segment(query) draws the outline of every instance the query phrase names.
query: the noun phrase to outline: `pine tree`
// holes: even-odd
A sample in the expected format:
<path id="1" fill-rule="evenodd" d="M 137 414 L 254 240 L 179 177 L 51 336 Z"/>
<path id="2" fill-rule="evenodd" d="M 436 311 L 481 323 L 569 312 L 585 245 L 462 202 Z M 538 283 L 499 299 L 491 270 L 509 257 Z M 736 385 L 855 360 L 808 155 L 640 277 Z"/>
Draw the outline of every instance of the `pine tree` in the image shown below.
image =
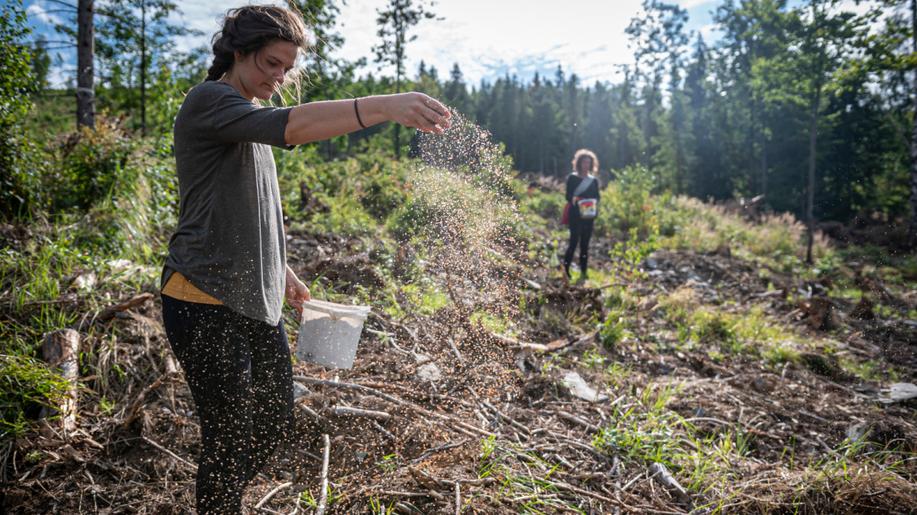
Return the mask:
<path id="1" fill-rule="evenodd" d="M 409 31 L 423 19 L 431 19 L 436 16 L 425 3 L 421 0 L 416 3 L 412 0 L 390 0 L 384 8 L 377 11 L 377 34 L 381 40 L 379 44 L 373 47 L 375 62 L 381 65 L 392 65 L 395 69 L 395 92 L 400 94 L 405 72 L 404 68 L 406 56 L 406 44 L 416 39 L 417 35 L 409 35 Z M 394 124 L 394 151 L 396 158 L 400 158 L 400 125 Z"/>
<path id="2" fill-rule="evenodd" d="M 460 67 L 455 62 L 450 72 L 449 80 L 445 85 L 443 93 L 446 103 L 463 114 L 470 112 L 471 108 L 470 100 Z"/>

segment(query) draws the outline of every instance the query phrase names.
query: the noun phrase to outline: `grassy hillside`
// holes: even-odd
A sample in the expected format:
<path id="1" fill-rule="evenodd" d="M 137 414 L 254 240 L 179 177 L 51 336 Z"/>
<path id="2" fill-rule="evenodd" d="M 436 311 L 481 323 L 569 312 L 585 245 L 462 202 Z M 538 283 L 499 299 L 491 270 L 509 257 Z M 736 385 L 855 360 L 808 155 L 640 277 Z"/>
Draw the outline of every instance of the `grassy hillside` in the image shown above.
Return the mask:
<path id="1" fill-rule="evenodd" d="M 295 442 L 256 480 L 245 502 L 258 511 L 312 510 L 320 496 L 321 434 L 330 434 L 330 509 L 335 512 L 598 513 L 623 512 L 903 512 L 916 503 L 914 401 L 889 403 L 885 389 L 895 382 L 916 382 L 917 258 L 887 256 L 875 248 L 838 248 L 819 238 L 814 266 L 801 261 L 803 226 L 787 215 L 755 215 L 656 192 L 650 171 L 638 168 L 621 169 L 603 191 L 589 278 L 582 286 L 565 285 L 558 268 L 567 233 L 557 222 L 564 201 L 558 187 L 545 180 L 530 188 L 497 154 L 467 147 L 474 160 L 454 159 L 430 142 L 423 160 L 396 162 L 375 153 L 319 164 L 307 149 L 276 153 L 288 224 L 288 260 L 318 298 L 373 306 L 354 370 L 332 371 L 307 363 L 294 363 L 299 390 Z M 0 230 L 0 291 L 4 509 L 20 513 L 93 511 L 179 513 L 193 502 L 193 467 L 200 440 L 191 398 L 162 332 L 157 296 L 106 318 L 105 308 L 143 293 L 157 293 L 159 271 L 177 211 L 171 159 L 164 150 L 130 137 L 109 122 L 95 134 L 75 134 L 52 142 L 43 150 L 41 190 L 33 219 Z M 38 419 L 42 406 L 57 406 L 68 385 L 41 359 L 44 334 L 69 326 L 80 333 L 78 430 L 65 435 L 56 419 Z M 585 401 L 569 386 L 573 371 L 600 396 Z M 374 418 L 348 416 L 339 407 L 355 407 L 384 413 Z M 292 337 L 298 324 L 290 313 L 285 319 Z"/>

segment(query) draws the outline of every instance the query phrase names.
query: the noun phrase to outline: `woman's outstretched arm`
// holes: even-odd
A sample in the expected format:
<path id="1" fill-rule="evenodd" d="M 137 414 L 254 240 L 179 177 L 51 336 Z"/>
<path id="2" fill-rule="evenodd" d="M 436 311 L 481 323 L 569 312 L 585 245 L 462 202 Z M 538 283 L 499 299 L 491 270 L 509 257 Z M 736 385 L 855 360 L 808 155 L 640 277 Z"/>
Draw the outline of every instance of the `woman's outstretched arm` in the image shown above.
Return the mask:
<path id="1" fill-rule="evenodd" d="M 357 100 L 360 118 L 366 127 L 387 121 L 391 121 L 426 132 L 441 133 L 450 126 L 451 113 L 443 104 L 423 93 L 412 92 L 399 94 L 362 97 Z M 327 139 L 349 133 L 361 129 L 354 108 L 354 99 L 312 102 L 295 106 L 290 113 L 284 136 L 286 144 L 297 145 Z"/>

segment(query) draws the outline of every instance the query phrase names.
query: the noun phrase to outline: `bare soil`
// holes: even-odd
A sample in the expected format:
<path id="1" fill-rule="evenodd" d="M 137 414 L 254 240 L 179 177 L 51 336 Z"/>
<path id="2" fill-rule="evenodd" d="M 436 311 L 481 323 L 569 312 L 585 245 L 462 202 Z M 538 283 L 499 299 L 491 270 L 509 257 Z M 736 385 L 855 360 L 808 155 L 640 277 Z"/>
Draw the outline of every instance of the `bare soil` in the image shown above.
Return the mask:
<path id="1" fill-rule="evenodd" d="M 720 501 L 723 512 L 912 513 L 917 505 L 917 419 L 914 404 L 880 402 L 885 384 L 863 380 L 837 365 L 837 356 L 878 363 L 880 371 L 893 368 L 903 383 L 917 380 L 917 329 L 905 319 L 853 318 L 856 305 L 828 298 L 825 313 L 787 301 L 786 291 L 804 286 L 776 272 L 761 278 L 759 267 L 728 255 L 659 251 L 644 263 L 645 277 L 628 284 L 628 291 L 642 300 L 631 315 L 634 336 L 607 348 L 598 343 L 591 322 L 603 318 L 602 289 L 563 284 L 555 270 L 523 270 L 513 279 L 531 302 L 519 315 L 526 341 L 497 336 L 469 320 L 465 304 L 474 304 L 480 293 L 457 288 L 464 305 L 445 307 L 432 316 L 393 320 L 381 313 L 369 318 L 354 369 L 335 371 L 300 362 L 293 369 L 306 390 L 296 401 L 296 435 L 248 489 L 245 502 L 248 513 L 314 512 L 306 501 L 296 502 L 301 490 L 319 498 L 324 434 L 330 435 L 330 513 L 366 513 L 388 507 L 399 513 L 458 513 L 511 513 L 523 511 L 606 513 L 686 513 Z M 50 420 L 2 449 L 3 511 L 10 513 L 188 513 L 194 504 L 194 464 L 199 448 L 199 430 L 189 392 L 167 346 L 156 300 L 92 327 L 83 340 L 83 353 L 120 364 L 124 376 L 83 377 L 78 433 L 65 438 Z M 642 407 L 641 392 L 649 385 L 671 385 L 675 392 L 667 407 L 707 436 L 739 431 L 748 438 L 748 451 L 721 472 L 729 486 L 683 494 L 650 476 L 648 462 L 621 448 L 596 448 L 594 438 L 622 412 Z M 835 353 L 774 366 L 740 355 L 714 360 L 705 349 L 679 350 L 674 329 L 656 306 L 658 297 L 689 284 L 704 302 L 740 310 L 762 304 L 770 315 L 810 338 L 832 338 Z M 382 284 L 365 244 L 355 240 L 294 233 L 288 250 L 297 271 L 306 277 L 323 274 L 343 292 L 358 285 L 373 288 Z M 848 474 L 815 474 L 819 462 L 840 460 L 838 449 L 852 431 L 869 431 L 865 451 L 887 451 L 887 462 L 847 455 Z M 561 372 L 574 370 L 608 395 L 608 401 L 590 402 L 573 397 L 560 383 Z M 589 365 L 596 355 L 628 372 L 611 381 L 605 368 Z M 417 369 L 430 362 L 440 368 L 440 380 L 420 380 Z M 338 406 L 386 413 L 380 418 L 336 414 Z M 541 351 L 527 344 L 557 342 L 554 350 Z M 115 408 L 102 409 L 99 392 L 105 392 Z M 686 484 L 685 471 L 673 471 L 675 478 Z M 288 483 L 266 501 L 268 492 Z M 598 257 L 594 266 L 608 266 Z"/>

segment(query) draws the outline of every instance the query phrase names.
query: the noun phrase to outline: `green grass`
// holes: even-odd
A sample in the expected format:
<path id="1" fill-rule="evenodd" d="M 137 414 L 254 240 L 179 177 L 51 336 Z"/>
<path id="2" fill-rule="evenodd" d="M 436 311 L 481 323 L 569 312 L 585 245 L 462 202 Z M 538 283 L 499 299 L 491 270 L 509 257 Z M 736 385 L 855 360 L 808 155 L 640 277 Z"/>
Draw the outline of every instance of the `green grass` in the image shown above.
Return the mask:
<path id="1" fill-rule="evenodd" d="M 605 378 L 607 383 L 615 388 L 622 388 L 626 383 L 627 379 L 631 376 L 632 372 L 630 365 L 623 364 L 617 361 L 614 361 L 606 367 L 605 370 L 606 377 Z"/>
<path id="2" fill-rule="evenodd" d="M 382 456 L 381 460 L 376 463 L 376 466 L 386 473 L 395 471 L 400 466 L 401 460 L 398 455 L 393 453 Z"/>
<path id="3" fill-rule="evenodd" d="M 430 281 L 423 281 L 422 284 L 408 284 L 401 287 L 401 291 L 407 298 L 413 307 L 413 311 L 421 315 L 429 316 L 434 314 L 441 309 L 449 305 L 450 301 L 446 294 L 441 291 Z"/>
<path id="4" fill-rule="evenodd" d="M 589 369 L 601 369 L 604 367 L 606 360 L 598 350 L 593 347 L 590 347 L 585 350 L 579 360 Z"/>
<path id="5" fill-rule="evenodd" d="M 394 513 L 396 508 L 395 502 L 384 503 L 381 499 L 371 496 L 369 505 L 370 507 L 370 512 L 374 515 L 390 515 Z M 313 508 L 317 507 L 317 502 L 315 506 L 309 506 Z"/>
<path id="6" fill-rule="evenodd" d="M 701 434 L 692 423 L 667 408 L 668 403 L 678 395 L 678 387 L 671 385 L 650 385 L 644 387 L 637 397 L 637 402 L 615 406 L 610 420 L 593 439 L 593 446 L 600 451 L 626 458 L 625 463 L 636 462 L 636 469 L 643 469 L 653 463 L 663 464 L 676 476 L 681 484 L 689 491 L 702 494 L 715 500 L 707 507 L 715 510 L 725 502 L 734 468 L 747 458 L 753 445 L 751 436 L 738 427 L 724 427 L 721 431 L 710 434 Z"/>
<path id="7" fill-rule="evenodd" d="M 477 475 L 479 479 L 492 478 L 496 479 L 500 485 L 498 496 L 504 498 L 522 513 L 546 513 L 565 512 L 584 513 L 578 508 L 555 497 L 559 490 L 550 480 L 560 466 L 549 462 L 532 452 L 512 449 L 518 444 L 498 442 L 495 436 L 491 435 L 481 440 L 481 447 L 477 463 Z M 521 465 L 524 471 L 510 466 Z"/>
<path id="8" fill-rule="evenodd" d="M 661 239 L 661 245 L 666 248 L 687 249 L 702 252 L 712 252 L 728 246 L 734 256 L 765 264 L 784 271 L 800 270 L 804 268 L 802 261 L 805 250 L 804 243 L 805 227 L 790 214 L 772 215 L 765 216 L 760 223 L 748 222 L 740 216 L 721 207 L 706 204 L 694 198 L 680 197 L 674 199 L 669 215 L 675 231 L 672 235 Z M 817 260 L 833 259 L 834 253 L 823 236 L 818 235 L 812 253 Z"/>
<path id="9" fill-rule="evenodd" d="M 836 285 L 830 290 L 829 294 L 831 297 L 855 301 L 859 301 L 863 296 L 863 292 L 858 288 L 851 286 L 844 286 Z"/>
<path id="10" fill-rule="evenodd" d="M 627 318 L 627 312 L 622 309 L 611 309 L 606 315 L 605 319 L 600 326 L 598 336 L 600 342 L 605 349 L 611 350 L 619 343 L 620 343 L 628 332 Z"/>
<path id="11" fill-rule="evenodd" d="M 692 350 L 703 347 L 717 361 L 726 356 L 745 356 L 756 359 L 762 359 L 773 366 L 789 361 L 798 361 L 799 355 L 796 342 L 804 342 L 808 339 L 792 331 L 786 326 L 773 320 L 761 306 L 753 306 L 746 310 L 734 305 L 729 312 L 722 306 L 705 305 L 699 301 L 694 290 L 688 287 L 683 287 L 658 300 L 667 320 L 674 325 L 681 350 Z"/>
<path id="12" fill-rule="evenodd" d="M 497 463 L 497 456 L 495 453 L 497 450 L 495 435 L 491 435 L 481 440 L 481 450 L 478 460 L 477 475 L 480 480 L 491 476 Z"/>
<path id="13" fill-rule="evenodd" d="M 29 425 L 26 413 L 36 411 L 42 407 L 52 407 L 58 404 L 69 385 L 60 375 L 49 369 L 45 363 L 23 355 L 10 355 L 0 354 L 0 409 L 2 409 L 2 420 L 0 420 L 0 440 L 21 435 L 25 432 Z"/>
<path id="14" fill-rule="evenodd" d="M 889 366 L 884 367 L 878 361 L 869 359 L 863 360 L 859 360 L 845 356 L 838 356 L 838 362 L 842 369 L 849 373 L 866 381 L 883 382 L 896 382 L 901 378 L 901 373 L 893 367 Z"/>
<path id="15" fill-rule="evenodd" d="M 477 310 L 470 315 L 470 322 L 473 324 L 478 324 L 486 330 L 495 334 L 510 337 L 515 336 L 515 325 L 503 316 L 485 311 Z"/>

